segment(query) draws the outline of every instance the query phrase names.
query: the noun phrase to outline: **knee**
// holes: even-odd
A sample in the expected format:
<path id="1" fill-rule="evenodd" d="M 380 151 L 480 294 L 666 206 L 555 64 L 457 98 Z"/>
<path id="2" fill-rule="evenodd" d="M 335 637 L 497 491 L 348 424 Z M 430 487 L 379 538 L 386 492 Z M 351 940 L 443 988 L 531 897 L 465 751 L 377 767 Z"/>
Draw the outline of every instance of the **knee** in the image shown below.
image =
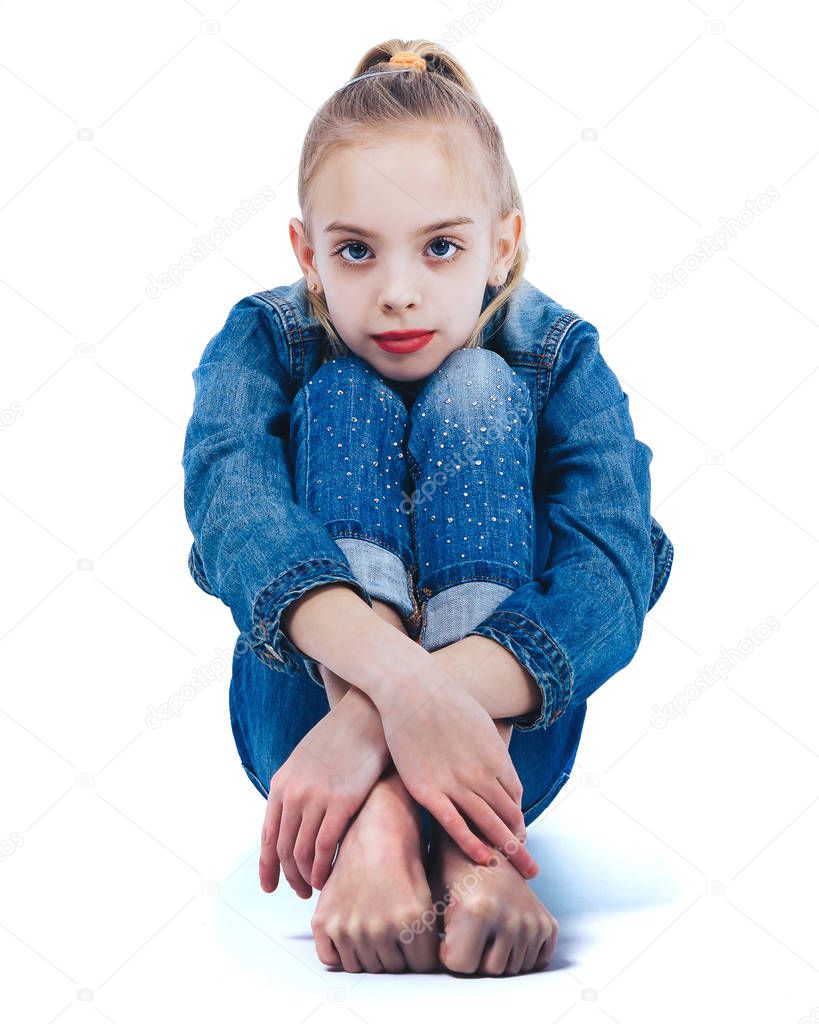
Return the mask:
<path id="1" fill-rule="evenodd" d="M 340 402 L 346 397 L 348 401 L 368 395 L 374 396 L 377 400 L 394 401 L 402 413 L 406 413 L 402 398 L 390 387 L 379 373 L 364 359 L 353 354 L 348 356 L 335 357 L 323 363 L 305 384 L 306 388 L 314 389 L 317 396 L 336 396 Z"/>
<path id="2" fill-rule="evenodd" d="M 304 386 L 338 385 L 342 382 L 353 384 L 358 384 L 370 383 L 375 377 L 375 373 L 366 361 L 359 357 L 351 354 L 350 356 L 340 356 L 325 361 L 312 375 Z"/>
<path id="3" fill-rule="evenodd" d="M 452 421 L 471 429 L 473 421 L 485 422 L 487 418 L 514 426 L 519 419 L 527 423 L 533 414 L 529 389 L 522 377 L 496 352 L 481 347 L 457 349 L 433 372 L 416 399 L 413 414 L 416 423 L 433 410 L 443 414 Z"/>

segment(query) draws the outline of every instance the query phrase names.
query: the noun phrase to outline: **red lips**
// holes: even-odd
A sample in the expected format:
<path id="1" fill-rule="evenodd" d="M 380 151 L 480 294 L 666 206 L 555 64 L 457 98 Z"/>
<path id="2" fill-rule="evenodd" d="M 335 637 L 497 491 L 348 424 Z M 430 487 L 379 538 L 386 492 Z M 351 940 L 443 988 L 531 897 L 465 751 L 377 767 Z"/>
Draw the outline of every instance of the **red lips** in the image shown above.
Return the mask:
<path id="1" fill-rule="evenodd" d="M 372 335 L 374 339 L 382 341 L 397 341 L 406 340 L 432 333 L 430 330 L 406 330 L 404 331 L 393 331 Z"/>
<path id="2" fill-rule="evenodd" d="M 422 332 L 414 331 L 398 331 L 372 336 L 375 343 L 384 351 L 398 355 L 409 355 L 428 345 L 434 337 L 435 331 Z"/>
<path id="3" fill-rule="evenodd" d="M 381 335 L 373 335 L 374 342 L 383 350 L 390 353 L 400 355 L 409 355 L 428 345 L 434 337 L 434 331 L 424 332 L 405 331 L 403 332 L 391 332 Z"/>

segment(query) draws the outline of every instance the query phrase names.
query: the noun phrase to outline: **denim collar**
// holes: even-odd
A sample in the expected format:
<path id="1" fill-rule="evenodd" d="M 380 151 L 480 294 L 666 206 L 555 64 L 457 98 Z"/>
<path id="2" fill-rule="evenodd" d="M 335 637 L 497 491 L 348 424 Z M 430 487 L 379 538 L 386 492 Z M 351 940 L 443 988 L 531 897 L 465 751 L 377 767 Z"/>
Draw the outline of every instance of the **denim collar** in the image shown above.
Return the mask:
<path id="1" fill-rule="evenodd" d="M 481 345 L 497 352 L 509 361 L 538 363 L 553 337 L 561 336 L 579 318 L 573 311 L 561 305 L 522 276 L 508 298 L 483 329 Z M 290 340 L 327 341 L 327 336 L 321 323 L 311 312 L 306 279 L 302 276 L 290 284 L 257 293 L 259 297 L 278 308 Z M 485 310 L 500 288 L 486 285 L 480 311 Z"/>

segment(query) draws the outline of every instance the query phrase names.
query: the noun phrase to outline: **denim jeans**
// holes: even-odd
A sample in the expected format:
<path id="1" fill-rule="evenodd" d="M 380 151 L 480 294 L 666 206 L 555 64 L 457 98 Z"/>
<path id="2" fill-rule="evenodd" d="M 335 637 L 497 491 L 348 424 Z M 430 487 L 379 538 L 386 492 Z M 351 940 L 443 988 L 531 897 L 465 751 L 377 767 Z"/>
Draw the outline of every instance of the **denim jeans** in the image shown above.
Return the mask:
<path id="1" fill-rule="evenodd" d="M 518 587 L 532 578 L 535 538 L 532 486 L 537 431 L 528 388 L 500 355 L 485 348 L 456 350 L 426 380 L 410 385 L 385 378 L 358 356 L 332 359 L 322 365 L 296 394 L 291 408 L 290 451 L 298 503 L 323 522 L 371 598 L 390 603 L 402 617 L 409 634 L 429 652 L 460 640 Z M 305 687 L 302 679 L 269 670 L 257 657 L 235 655 L 230 693 L 231 724 L 241 761 L 254 786 L 266 797 L 269 781 L 302 737 L 329 711 L 316 661 L 304 659 L 310 677 L 321 686 Z M 584 713 L 562 716 L 547 728 L 513 732 L 509 750 L 523 787 L 522 809 L 527 826 L 541 814 L 569 778 L 580 740 Z M 429 813 L 424 809 L 424 835 L 429 838 Z"/>

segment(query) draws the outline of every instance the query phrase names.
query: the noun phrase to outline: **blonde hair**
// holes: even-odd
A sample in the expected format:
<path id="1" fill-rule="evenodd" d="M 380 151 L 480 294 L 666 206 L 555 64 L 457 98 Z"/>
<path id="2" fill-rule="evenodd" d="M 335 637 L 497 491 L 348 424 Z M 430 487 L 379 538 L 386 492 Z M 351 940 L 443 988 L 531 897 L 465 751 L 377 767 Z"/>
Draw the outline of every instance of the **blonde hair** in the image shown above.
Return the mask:
<path id="1" fill-rule="evenodd" d="M 350 77 L 397 67 L 389 62 L 392 55 L 407 52 L 418 55 L 426 64 L 426 71 L 414 70 L 389 75 L 372 75 L 338 89 L 322 104 L 310 123 L 303 143 L 298 174 L 298 197 L 307 240 L 311 248 L 311 185 L 324 159 L 334 150 L 355 145 L 389 131 L 400 134 L 434 125 L 439 130 L 439 142 L 452 167 L 460 167 L 463 173 L 470 173 L 469 161 L 460 156 L 451 128 L 462 126 L 472 131 L 485 157 L 487 196 L 493 223 L 517 207 L 523 213 L 521 197 L 497 124 L 483 104 L 469 76 L 448 50 L 433 41 L 392 39 L 371 48 L 361 59 Z M 484 328 L 503 307 L 522 278 L 528 255 L 524 225 L 521 229 L 516 255 L 508 274 L 482 312 L 463 348 L 481 347 Z M 334 328 L 324 295 L 308 289 L 307 296 L 313 315 L 319 320 L 328 337 L 323 361 L 351 353 Z"/>

